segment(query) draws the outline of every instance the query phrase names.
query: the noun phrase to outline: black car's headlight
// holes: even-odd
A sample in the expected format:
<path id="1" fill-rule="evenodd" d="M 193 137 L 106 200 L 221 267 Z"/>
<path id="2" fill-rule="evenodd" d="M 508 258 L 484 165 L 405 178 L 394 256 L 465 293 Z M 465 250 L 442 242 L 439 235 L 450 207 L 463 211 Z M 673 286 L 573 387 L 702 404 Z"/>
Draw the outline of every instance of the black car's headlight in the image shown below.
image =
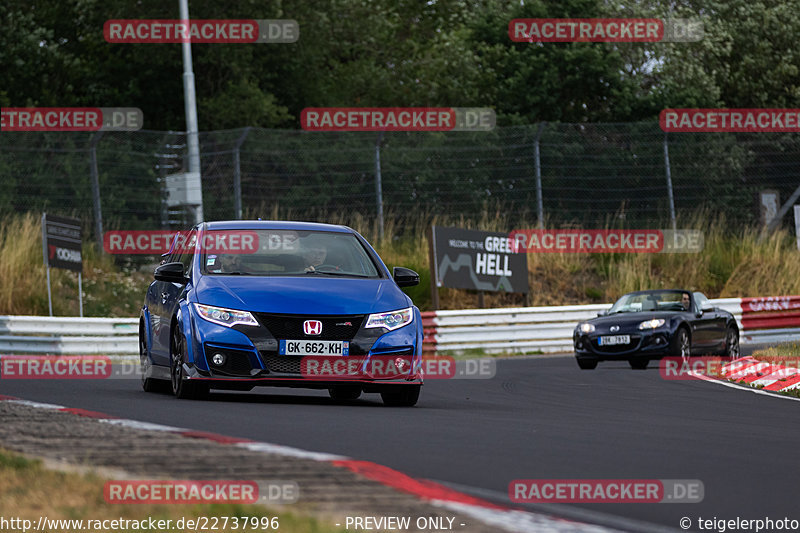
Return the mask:
<path id="1" fill-rule="evenodd" d="M 193 305 L 199 316 L 208 321 L 220 325 L 230 327 L 239 324 L 257 326 L 258 323 L 250 312 L 194 303 Z"/>
<path id="2" fill-rule="evenodd" d="M 596 328 L 593 324 L 587 323 L 580 323 L 577 328 L 581 333 L 586 334 L 594 332 Z"/>
<path id="3" fill-rule="evenodd" d="M 649 320 L 645 321 L 639 324 L 638 329 L 642 330 L 651 329 L 655 329 L 664 325 L 665 323 L 665 319 L 654 319 Z"/>
<path id="4" fill-rule="evenodd" d="M 367 321 L 365 328 L 376 328 L 380 327 L 385 328 L 391 331 L 409 324 L 413 321 L 413 309 L 409 307 L 404 309 L 382 313 L 370 314 Z"/>

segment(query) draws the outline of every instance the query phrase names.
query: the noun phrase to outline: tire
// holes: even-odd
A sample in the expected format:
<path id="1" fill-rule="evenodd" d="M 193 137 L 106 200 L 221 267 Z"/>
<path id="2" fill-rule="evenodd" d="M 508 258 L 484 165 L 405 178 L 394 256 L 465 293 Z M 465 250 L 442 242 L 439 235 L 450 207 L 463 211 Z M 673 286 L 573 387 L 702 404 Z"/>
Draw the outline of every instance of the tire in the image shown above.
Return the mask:
<path id="1" fill-rule="evenodd" d="M 630 359 L 629 364 L 632 369 L 641 370 L 646 369 L 649 363 L 649 359 L 635 358 L 637 359 Z"/>
<path id="2" fill-rule="evenodd" d="M 399 385 L 387 390 L 381 391 L 381 398 L 386 406 L 399 407 L 411 407 L 417 404 L 419 398 L 421 387 L 420 385 Z"/>
<path id="3" fill-rule="evenodd" d="M 170 370 L 172 390 L 175 397 L 179 399 L 203 399 L 208 393 L 209 389 L 207 384 L 194 382 L 186 379 L 185 373 L 183 367 L 187 351 L 185 337 L 176 326 L 173 336 L 171 347 Z"/>
<path id="4" fill-rule="evenodd" d="M 670 355 L 676 357 L 687 358 L 691 356 L 691 340 L 689 333 L 685 327 L 679 327 L 670 343 Z"/>
<path id="5" fill-rule="evenodd" d="M 596 368 L 598 364 L 598 360 L 595 358 L 582 358 L 578 357 L 576 360 L 579 367 L 584 370 L 591 370 Z"/>
<path id="6" fill-rule="evenodd" d="M 329 388 L 328 391 L 331 398 L 335 401 L 349 401 L 357 399 L 361 396 L 362 392 L 361 388 L 358 386 L 351 386 L 338 386 Z"/>
<path id="7" fill-rule="evenodd" d="M 145 338 L 143 325 L 140 324 L 139 335 L 140 367 L 142 389 L 146 392 L 150 393 L 167 392 L 169 391 L 168 382 L 152 378 L 146 378 L 146 370 L 151 364 L 147 355 L 146 336 Z"/>
<path id="8" fill-rule="evenodd" d="M 740 350 L 738 329 L 733 327 L 729 327 L 726 333 L 726 345 L 724 355 L 731 360 L 735 360 L 741 357 Z"/>

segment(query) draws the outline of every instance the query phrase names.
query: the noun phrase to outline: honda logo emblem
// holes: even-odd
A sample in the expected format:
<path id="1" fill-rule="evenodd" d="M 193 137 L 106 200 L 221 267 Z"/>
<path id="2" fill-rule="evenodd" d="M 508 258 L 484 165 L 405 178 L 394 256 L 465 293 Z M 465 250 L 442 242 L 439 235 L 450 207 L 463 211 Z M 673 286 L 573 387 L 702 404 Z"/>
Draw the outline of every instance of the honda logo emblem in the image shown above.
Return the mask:
<path id="1" fill-rule="evenodd" d="M 303 330 L 306 335 L 320 335 L 322 332 L 322 322 L 318 320 L 306 320 L 303 324 Z"/>

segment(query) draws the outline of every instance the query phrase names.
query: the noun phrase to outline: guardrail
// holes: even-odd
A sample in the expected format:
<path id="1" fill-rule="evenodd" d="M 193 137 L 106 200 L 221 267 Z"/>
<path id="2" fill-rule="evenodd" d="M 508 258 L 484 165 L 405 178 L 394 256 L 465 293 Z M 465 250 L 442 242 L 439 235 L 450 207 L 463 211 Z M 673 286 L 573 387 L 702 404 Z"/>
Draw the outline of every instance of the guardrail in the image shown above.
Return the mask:
<path id="1" fill-rule="evenodd" d="M 138 354 L 138 318 L 94 318 L 19 316 L 0 316 L 0 353 L 27 354 L 94 354 L 123 355 Z"/>
<path id="2" fill-rule="evenodd" d="M 475 351 L 486 353 L 548 353 L 572 351 L 572 331 L 578 322 L 596 317 L 598 312 L 610 308 L 609 304 L 439 311 L 422 313 L 424 332 L 423 350 L 427 353 L 451 353 Z M 0 353 L 27 354 L 93 354 L 126 355 L 138 354 L 138 318 L 103 318 L 0 316 Z M 712 304 L 733 313 L 739 326 L 742 344 L 776 343 L 800 340 L 800 296 L 778 296 L 774 297 L 713 299 Z"/>
<path id="3" fill-rule="evenodd" d="M 609 309 L 609 304 L 590 305 L 439 311 L 422 313 L 425 333 L 424 348 L 425 353 L 454 353 L 476 351 L 487 353 L 548 353 L 573 351 L 572 332 L 578 322 L 596 317 L 598 312 Z M 800 296 L 780 296 L 776 297 L 712 299 L 712 304 L 732 313 L 737 320 L 743 344 L 775 343 L 800 340 Z"/>

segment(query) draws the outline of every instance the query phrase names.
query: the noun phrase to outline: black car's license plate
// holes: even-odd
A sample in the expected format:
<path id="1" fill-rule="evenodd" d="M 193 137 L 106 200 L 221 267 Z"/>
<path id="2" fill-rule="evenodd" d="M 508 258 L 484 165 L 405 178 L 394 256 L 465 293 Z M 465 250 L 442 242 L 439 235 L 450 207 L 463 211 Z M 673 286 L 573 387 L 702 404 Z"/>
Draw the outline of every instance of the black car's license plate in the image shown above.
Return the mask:
<path id="1" fill-rule="evenodd" d="M 603 336 L 599 337 L 598 341 L 598 345 L 603 346 L 621 345 L 630 343 L 630 335 L 617 335 L 615 336 Z"/>

